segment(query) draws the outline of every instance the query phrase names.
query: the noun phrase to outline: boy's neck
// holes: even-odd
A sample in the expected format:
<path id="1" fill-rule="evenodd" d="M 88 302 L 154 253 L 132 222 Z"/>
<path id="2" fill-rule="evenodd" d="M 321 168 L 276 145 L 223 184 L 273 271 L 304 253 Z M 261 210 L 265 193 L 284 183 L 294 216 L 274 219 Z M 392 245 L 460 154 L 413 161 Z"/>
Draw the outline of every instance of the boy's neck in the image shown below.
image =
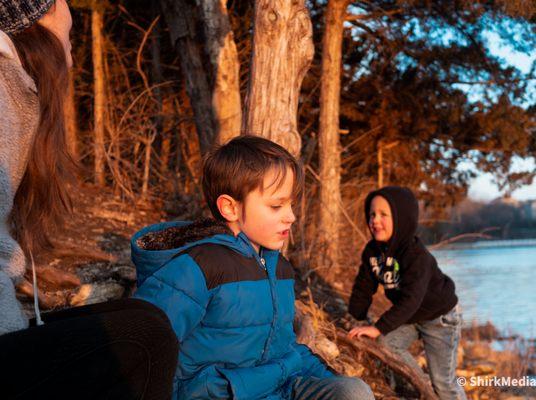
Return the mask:
<path id="1" fill-rule="evenodd" d="M 230 228 L 236 238 L 241 232 L 242 232 L 238 224 L 238 222 L 226 222 L 227 226 Z M 256 252 L 258 253 L 259 255 L 261 250 L 259 245 L 253 242 L 248 238 L 248 240 Z"/>

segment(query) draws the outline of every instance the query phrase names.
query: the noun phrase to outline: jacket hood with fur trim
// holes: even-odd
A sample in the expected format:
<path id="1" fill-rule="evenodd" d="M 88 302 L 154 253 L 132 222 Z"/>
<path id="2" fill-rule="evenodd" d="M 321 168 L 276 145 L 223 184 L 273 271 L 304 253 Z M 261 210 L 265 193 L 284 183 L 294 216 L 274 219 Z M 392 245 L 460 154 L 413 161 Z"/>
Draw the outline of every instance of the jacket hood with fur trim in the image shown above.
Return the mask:
<path id="1" fill-rule="evenodd" d="M 145 279 L 169 261 L 192 247 L 208 243 L 224 245 L 247 257 L 256 257 L 255 251 L 246 236 L 242 233 L 236 236 L 225 223 L 211 219 L 204 219 L 192 222 L 184 221 L 166 222 L 145 227 L 134 235 L 131 240 L 132 260 L 136 267 L 138 284 L 142 283 Z"/>

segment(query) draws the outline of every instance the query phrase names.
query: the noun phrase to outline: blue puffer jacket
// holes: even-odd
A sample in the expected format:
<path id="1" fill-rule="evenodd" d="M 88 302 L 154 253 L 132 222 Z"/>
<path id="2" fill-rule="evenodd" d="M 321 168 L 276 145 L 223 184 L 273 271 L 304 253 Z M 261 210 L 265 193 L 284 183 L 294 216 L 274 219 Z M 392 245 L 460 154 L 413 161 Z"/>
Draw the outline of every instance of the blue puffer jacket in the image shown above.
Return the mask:
<path id="1" fill-rule="evenodd" d="M 321 361 L 305 346 L 297 344 L 293 328 L 294 306 L 294 276 L 292 266 L 279 252 L 262 249 L 259 256 L 243 233 L 235 237 L 225 226 L 214 222 L 203 221 L 195 224 L 181 222 L 165 223 L 146 227 L 132 237 L 132 257 L 137 269 L 138 277 L 137 297 L 153 303 L 165 311 L 180 342 L 179 363 L 176 373 L 174 390 L 176 399 L 289 399 L 293 380 L 299 376 L 328 377 L 332 375 Z"/>

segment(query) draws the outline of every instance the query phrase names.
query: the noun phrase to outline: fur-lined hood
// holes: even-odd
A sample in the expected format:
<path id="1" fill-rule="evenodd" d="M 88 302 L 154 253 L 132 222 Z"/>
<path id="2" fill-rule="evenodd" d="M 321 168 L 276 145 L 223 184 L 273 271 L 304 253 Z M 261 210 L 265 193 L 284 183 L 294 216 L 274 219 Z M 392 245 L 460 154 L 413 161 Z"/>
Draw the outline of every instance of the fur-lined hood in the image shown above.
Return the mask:
<path id="1" fill-rule="evenodd" d="M 211 243 L 224 245 L 248 257 L 255 257 L 255 252 L 248 239 L 242 232 L 236 237 L 226 224 L 212 219 L 206 219 L 193 222 L 183 221 L 161 223 L 145 227 L 134 235 L 131 240 L 132 260 L 136 267 L 139 284 L 174 257 L 192 247 L 207 243 Z"/>

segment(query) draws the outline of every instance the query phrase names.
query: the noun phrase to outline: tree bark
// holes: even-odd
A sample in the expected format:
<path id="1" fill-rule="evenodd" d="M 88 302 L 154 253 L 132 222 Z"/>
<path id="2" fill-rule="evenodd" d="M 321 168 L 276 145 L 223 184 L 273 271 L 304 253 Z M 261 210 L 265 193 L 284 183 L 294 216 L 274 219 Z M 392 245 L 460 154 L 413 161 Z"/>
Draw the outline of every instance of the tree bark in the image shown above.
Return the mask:
<path id="1" fill-rule="evenodd" d="M 239 86 L 239 67 L 238 56 L 233 34 L 230 24 L 225 0 L 200 0 L 204 24 L 206 49 L 211 63 L 214 80 L 212 103 L 219 126 L 217 141 L 223 143 L 240 134 L 242 116 Z"/>
<path id="2" fill-rule="evenodd" d="M 255 4 L 254 35 L 253 51 L 247 97 L 245 103 L 245 117 L 243 123 L 243 132 L 263 136 L 280 144 L 294 155 L 299 157 L 301 146 L 301 138 L 297 128 L 297 112 L 301 83 L 311 63 L 314 53 L 311 21 L 304 0 L 297 0 L 292 2 L 281 0 L 257 0 Z"/>
<path id="3" fill-rule="evenodd" d="M 377 183 L 378 189 L 383 187 L 383 178 L 384 174 L 383 169 L 383 152 L 382 143 L 383 142 L 379 141 L 377 147 L 377 152 L 378 172 Z"/>
<path id="4" fill-rule="evenodd" d="M 378 171 L 377 182 L 378 188 L 384 187 L 384 150 L 388 150 L 398 145 L 400 141 L 394 141 L 390 143 L 386 144 L 380 139 L 377 144 L 377 155 Z"/>
<path id="5" fill-rule="evenodd" d="M 340 182 L 341 160 L 339 134 L 339 116 L 343 25 L 349 0 L 329 0 L 325 13 L 325 26 L 322 51 L 322 69 L 321 82 L 319 131 L 320 195 L 320 242 L 322 251 L 318 260 L 323 266 L 338 268 L 339 243 L 339 235 L 342 204 Z"/>
<path id="6" fill-rule="evenodd" d="M 105 142 L 104 138 L 105 134 L 105 120 L 104 116 L 106 103 L 104 67 L 103 53 L 104 49 L 103 30 L 103 14 L 95 0 L 92 9 L 92 49 L 93 65 L 94 87 L 94 155 L 95 159 L 94 164 L 94 168 L 95 182 L 101 186 L 105 186 Z"/>
<path id="7" fill-rule="evenodd" d="M 160 0 L 162 10 L 169 27 L 172 42 L 180 54 L 181 66 L 186 79 L 186 87 L 194 113 L 196 127 L 202 154 L 206 153 L 216 140 L 221 142 L 239 133 L 241 113 L 238 79 L 238 59 L 225 5 L 224 0 L 201 0 L 199 7 L 190 0 Z M 205 37 L 201 38 L 197 31 L 200 25 Z"/>

